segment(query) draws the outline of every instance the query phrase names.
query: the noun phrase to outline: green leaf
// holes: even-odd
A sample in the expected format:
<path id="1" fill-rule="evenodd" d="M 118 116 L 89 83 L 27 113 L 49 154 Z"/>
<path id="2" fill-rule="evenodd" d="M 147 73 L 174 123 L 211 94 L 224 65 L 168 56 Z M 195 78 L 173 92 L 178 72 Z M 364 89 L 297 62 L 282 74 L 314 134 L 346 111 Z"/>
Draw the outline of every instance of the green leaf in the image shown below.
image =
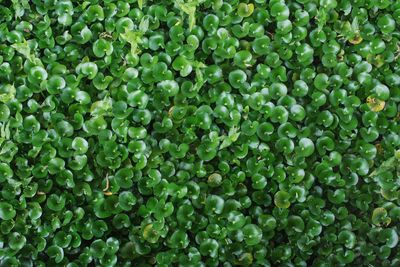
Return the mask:
<path id="1" fill-rule="evenodd" d="M 11 204 L 4 202 L 0 202 L 0 218 L 3 220 L 10 220 L 16 216 L 16 212 L 14 208 Z"/>
<path id="2" fill-rule="evenodd" d="M 143 7 L 144 0 L 138 0 L 138 5 L 141 10 Z"/>
<path id="3" fill-rule="evenodd" d="M 62 248 L 58 246 L 54 245 L 53 245 L 49 247 L 46 252 L 49 257 L 53 258 L 56 263 L 60 263 L 63 260 L 64 256 L 64 252 Z"/>

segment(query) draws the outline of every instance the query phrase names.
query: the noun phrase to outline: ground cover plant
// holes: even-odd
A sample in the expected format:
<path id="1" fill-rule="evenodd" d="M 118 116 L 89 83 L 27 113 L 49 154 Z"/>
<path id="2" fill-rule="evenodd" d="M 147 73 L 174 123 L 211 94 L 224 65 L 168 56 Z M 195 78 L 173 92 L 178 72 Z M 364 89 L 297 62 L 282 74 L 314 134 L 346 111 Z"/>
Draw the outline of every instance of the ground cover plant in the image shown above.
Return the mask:
<path id="1" fill-rule="evenodd" d="M 382 0 L 159 0 L 88 0 L 0 0 L 0 266 L 300 266 L 400 266 L 399 232 L 400 142 L 399 110 L 400 94 L 400 1 Z"/>

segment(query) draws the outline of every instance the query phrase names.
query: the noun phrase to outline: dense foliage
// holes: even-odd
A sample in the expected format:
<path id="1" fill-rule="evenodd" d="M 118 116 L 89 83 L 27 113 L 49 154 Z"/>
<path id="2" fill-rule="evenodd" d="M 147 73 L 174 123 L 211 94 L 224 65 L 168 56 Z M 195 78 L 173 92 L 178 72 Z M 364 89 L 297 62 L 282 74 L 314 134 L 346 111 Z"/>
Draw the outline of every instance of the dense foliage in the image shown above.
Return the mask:
<path id="1" fill-rule="evenodd" d="M 399 108 L 400 96 L 400 1 L 396 0 L 159 0 L 94 0 L 90 1 L 52 0 L 0 0 L 0 266 L 235 266 L 400 266 L 400 251 L 397 247 L 400 230 L 400 124 Z"/>

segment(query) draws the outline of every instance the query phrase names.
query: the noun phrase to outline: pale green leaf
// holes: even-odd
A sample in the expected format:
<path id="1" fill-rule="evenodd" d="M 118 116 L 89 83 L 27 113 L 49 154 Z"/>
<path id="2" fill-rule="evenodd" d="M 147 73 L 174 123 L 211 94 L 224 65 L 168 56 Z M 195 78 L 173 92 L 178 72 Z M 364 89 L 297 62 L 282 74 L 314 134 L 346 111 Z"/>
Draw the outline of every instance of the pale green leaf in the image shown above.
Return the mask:
<path id="1" fill-rule="evenodd" d="M 8 121 L 6 125 L 4 130 L 5 134 L 5 139 L 8 140 L 10 139 L 10 132 L 9 125 L 10 127 L 10 122 Z"/>
<path id="2" fill-rule="evenodd" d="M 240 132 L 233 134 L 229 136 L 229 139 L 233 142 L 237 141 L 238 137 L 239 139 L 240 133 Z"/>
<path id="3" fill-rule="evenodd" d="M 131 51 L 132 55 L 137 55 L 139 52 L 140 54 L 139 44 L 143 43 L 142 42 L 142 37 L 144 33 L 143 31 L 139 30 L 135 31 L 126 29 L 125 33 L 122 33 L 121 36 L 123 40 L 124 40 L 131 45 Z M 142 29 L 145 29 L 147 22 L 147 28 L 148 26 L 148 20 L 146 19 L 147 20 L 142 20 L 139 27 L 142 27 Z"/>
<path id="4" fill-rule="evenodd" d="M 26 2 L 27 1 L 13 0 L 12 1 L 12 3 L 14 11 L 15 18 L 17 19 L 23 16 L 25 12 L 25 10 L 24 6 L 26 6 L 26 4 L 22 2 Z"/>
<path id="5" fill-rule="evenodd" d="M 5 137 L 5 124 L 3 124 L 5 123 L 1 124 L 0 133 L 1 138 L 7 139 Z"/>
<path id="6" fill-rule="evenodd" d="M 91 4 L 89 1 L 85 1 L 81 4 L 80 5 L 81 9 L 84 10 Z"/>
<path id="7" fill-rule="evenodd" d="M 233 127 L 229 129 L 228 135 L 231 136 L 235 134 L 236 134 L 237 130 L 237 128 L 235 127 Z"/>
<path id="8" fill-rule="evenodd" d="M 220 150 L 230 146 L 232 143 L 232 141 L 228 138 L 225 137 L 222 143 L 219 148 Z"/>
<path id="9" fill-rule="evenodd" d="M 397 166 L 398 164 L 397 160 L 398 161 L 395 156 L 392 157 L 381 163 L 381 165 L 372 172 L 371 173 L 369 176 L 372 177 L 376 176 L 384 172 L 388 171 L 392 171 L 396 168 L 396 164 Z"/>
<path id="10" fill-rule="evenodd" d="M 139 25 L 139 31 L 143 33 L 143 34 L 147 32 L 149 27 L 149 18 L 147 17 L 143 17 L 141 20 L 141 21 Z"/>
<path id="11" fill-rule="evenodd" d="M 228 136 L 222 136 L 221 139 L 223 140 L 222 144 L 221 144 L 219 149 L 222 149 L 228 147 L 233 143 L 236 142 L 240 135 L 240 132 L 237 132 L 237 128 L 235 127 L 232 128 L 231 127 L 228 133 Z"/>
<path id="12" fill-rule="evenodd" d="M 29 46 L 27 41 L 25 39 L 23 43 L 16 43 L 11 45 L 11 47 L 15 49 L 18 53 L 22 54 L 25 58 L 29 59 L 33 58 L 31 56 L 31 50 Z"/>
<path id="13" fill-rule="evenodd" d="M 112 106 L 112 101 L 110 97 L 107 97 L 102 100 L 94 102 L 91 106 L 90 110 L 91 116 L 100 116 L 107 115 L 110 110 L 111 112 Z"/>
<path id="14" fill-rule="evenodd" d="M 353 20 L 353 21 L 351 25 L 352 31 L 356 34 L 360 33 L 359 32 L 359 28 L 358 17 L 355 17 Z"/>
<path id="15" fill-rule="evenodd" d="M 195 25 L 196 23 L 196 19 L 195 15 L 196 13 L 196 9 L 200 4 L 204 2 L 204 0 L 194 0 L 185 2 L 184 0 L 175 0 L 175 2 L 178 8 L 184 13 L 188 15 L 189 32 L 190 31 L 191 31 Z"/>
<path id="16" fill-rule="evenodd" d="M 317 16 L 316 18 L 318 22 L 317 21 L 318 29 L 320 30 L 324 27 L 327 21 L 328 17 L 327 13 L 325 9 L 320 9 L 318 12 Z"/>
<path id="17" fill-rule="evenodd" d="M 6 92 L 4 93 L 0 93 L 0 102 L 7 103 L 15 98 L 16 91 L 15 86 L 10 84 L 5 84 L 7 85 L 3 85 L 3 87 L 2 91 Z M 5 87 L 7 88 L 4 88 Z"/>

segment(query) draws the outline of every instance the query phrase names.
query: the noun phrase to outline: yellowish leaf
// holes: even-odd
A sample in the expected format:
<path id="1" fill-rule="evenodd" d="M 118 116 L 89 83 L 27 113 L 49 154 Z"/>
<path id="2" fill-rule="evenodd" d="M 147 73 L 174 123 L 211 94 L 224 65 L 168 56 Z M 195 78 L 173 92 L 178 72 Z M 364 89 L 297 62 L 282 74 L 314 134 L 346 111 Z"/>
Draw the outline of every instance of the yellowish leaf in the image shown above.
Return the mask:
<path id="1" fill-rule="evenodd" d="M 148 239 L 151 232 L 152 230 L 153 232 L 153 224 L 149 224 L 145 226 L 143 230 L 143 236 L 145 240 Z"/>
<path id="2" fill-rule="evenodd" d="M 369 107 L 371 111 L 378 112 L 383 110 L 385 106 L 385 101 L 383 101 L 379 99 L 369 96 L 367 99 L 367 104 Z"/>
<path id="3" fill-rule="evenodd" d="M 360 43 L 364 40 L 363 39 L 360 35 L 358 35 L 348 41 L 350 42 L 350 43 L 355 45 Z"/>

